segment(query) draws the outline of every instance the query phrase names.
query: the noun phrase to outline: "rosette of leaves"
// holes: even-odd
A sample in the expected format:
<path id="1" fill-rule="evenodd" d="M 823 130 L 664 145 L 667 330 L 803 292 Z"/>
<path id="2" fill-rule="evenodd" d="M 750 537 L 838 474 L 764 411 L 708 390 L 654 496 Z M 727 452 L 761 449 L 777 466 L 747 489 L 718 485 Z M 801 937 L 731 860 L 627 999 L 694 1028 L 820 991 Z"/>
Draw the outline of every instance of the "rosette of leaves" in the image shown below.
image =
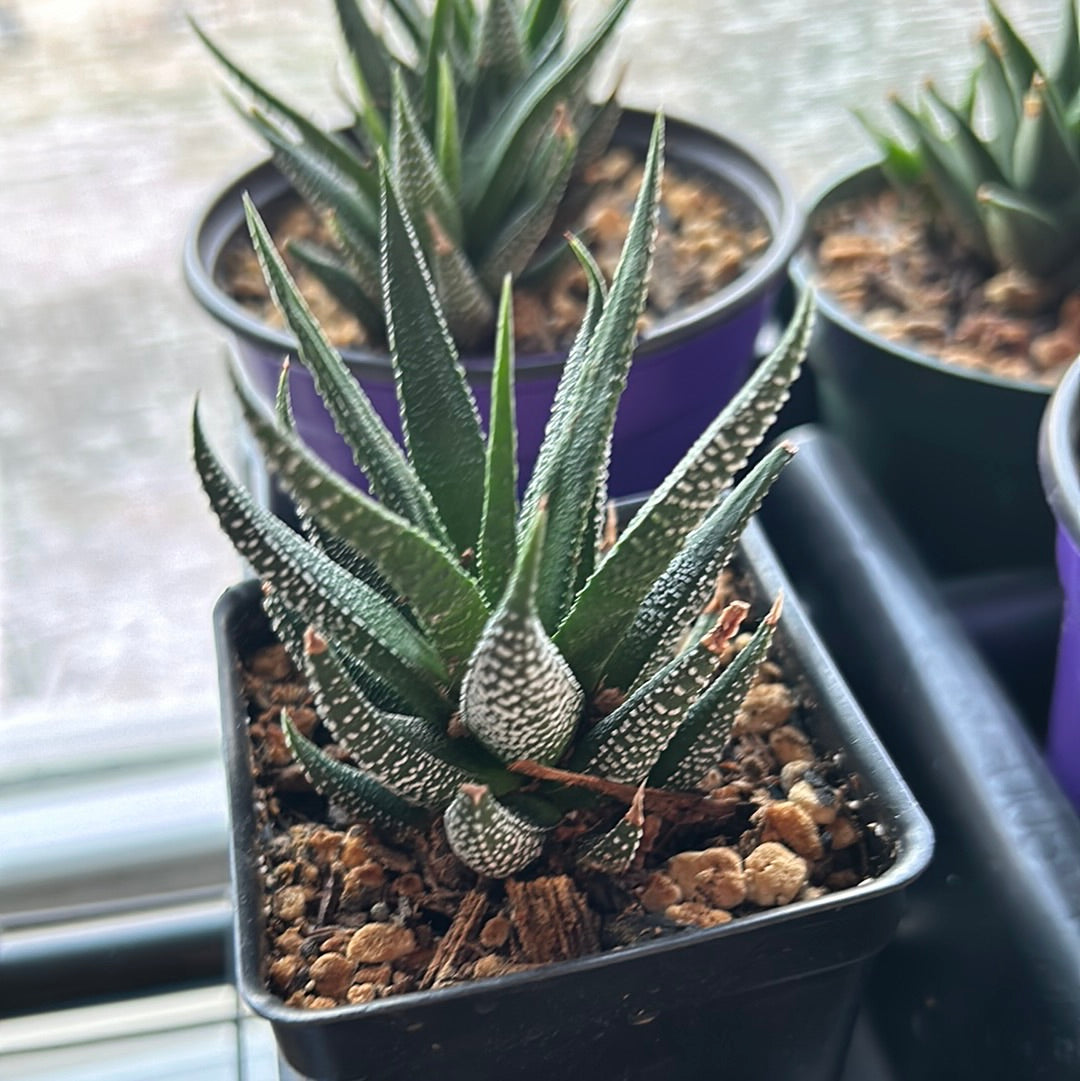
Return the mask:
<path id="1" fill-rule="evenodd" d="M 909 140 L 898 139 L 856 113 L 883 152 L 883 168 L 890 181 L 902 191 L 919 184 L 928 187 L 951 233 L 967 250 L 1000 269 L 1014 267 L 1045 280 L 1061 273 L 1074 278 L 1079 268 L 1077 253 L 1080 249 L 1080 34 L 1075 0 L 1065 0 L 1056 59 L 1049 67 L 1040 62 L 994 1 L 989 0 L 989 21 L 978 39 L 978 60 L 959 103 L 949 103 L 929 81 L 915 106 L 893 96 L 890 106 Z"/>
<path id="2" fill-rule="evenodd" d="M 437 0 L 430 14 L 414 0 L 388 0 L 378 31 L 366 13 L 363 0 L 334 0 L 348 55 L 347 81 L 355 117 L 347 132 L 323 131 L 236 64 L 199 27 L 195 29 L 236 87 L 229 98 L 271 149 L 278 168 L 327 221 L 337 245 L 333 250 L 304 240 L 289 244 L 293 256 L 373 333 L 383 328 L 379 258 L 379 156 L 384 157 L 396 192 L 413 224 L 452 335 L 466 348 L 490 339 L 495 325 L 498 294 L 505 274 L 520 275 L 547 236 L 572 180 L 606 148 L 620 113 L 614 98 L 595 106 L 587 98 L 588 79 L 630 0 L 613 0 L 597 23 L 573 49 L 567 47 L 566 0 L 489 0 L 481 9 L 474 0 Z M 407 50 L 395 51 L 387 40 L 395 33 Z"/>
<path id="3" fill-rule="evenodd" d="M 297 502 L 306 536 L 289 530 L 228 477 L 194 416 L 197 469 L 222 527 L 264 582 L 265 605 L 280 637 L 308 673 L 321 720 L 350 755 L 351 764 L 330 756 L 283 720 L 289 745 L 317 788 L 363 819 L 418 826 L 441 815 L 449 842 L 461 860 L 482 875 L 507 876 L 537 859 L 552 830 L 571 809 L 594 808 L 597 828 L 579 843 L 577 859 L 612 872 L 627 867 L 642 837 L 642 805 L 659 789 L 693 790 L 717 759 L 740 703 L 769 647 L 778 611 L 763 620 L 749 644 L 725 667 L 717 655 L 737 629 L 746 606 L 734 605 L 702 626 L 700 612 L 748 520 L 793 451 L 776 447 L 731 491 L 727 485 L 773 421 L 803 358 L 811 322 L 810 301 L 804 301 L 783 340 L 611 544 L 604 490 L 611 431 L 634 348 L 652 250 L 662 166 L 662 122 L 658 117 L 626 245 L 609 289 L 583 247 L 574 245 L 591 282 L 588 308 L 563 373 L 538 461 L 519 504 L 515 463 L 514 372 L 509 281 L 502 291 L 488 430 L 484 434 L 416 236 L 391 173 L 382 176 L 381 220 L 384 304 L 408 453 L 401 451 L 310 316 L 252 206 L 248 207 L 252 235 L 271 287 L 328 407 L 370 481 L 372 495 L 354 488 L 326 468 L 294 434 L 284 378 L 274 417 L 238 385 L 245 415 L 272 468 Z M 595 705 L 603 689 L 619 688 L 619 706 L 598 720 Z M 546 771 L 600 785 L 601 793 L 536 777 Z"/>

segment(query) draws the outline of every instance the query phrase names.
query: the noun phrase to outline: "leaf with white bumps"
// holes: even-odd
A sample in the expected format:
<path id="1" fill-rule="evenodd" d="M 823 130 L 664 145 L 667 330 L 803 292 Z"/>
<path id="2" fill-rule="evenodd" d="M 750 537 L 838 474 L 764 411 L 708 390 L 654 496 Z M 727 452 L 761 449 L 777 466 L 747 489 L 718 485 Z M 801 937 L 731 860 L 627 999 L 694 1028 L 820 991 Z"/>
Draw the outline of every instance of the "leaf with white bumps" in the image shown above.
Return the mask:
<path id="1" fill-rule="evenodd" d="M 468 784 L 462 786 L 446 811 L 444 822 L 447 838 L 453 851 L 466 864 L 479 874 L 494 877 L 505 877 L 528 866 L 541 854 L 547 831 L 497 801 L 487 786 Z"/>
<path id="2" fill-rule="evenodd" d="M 537 568 L 545 534 L 546 516 L 542 509 L 520 554 L 506 596 L 484 630 L 466 671 L 461 692 L 461 720 L 468 731 L 503 760 L 526 759 L 549 764 L 561 755 L 579 723 L 584 697 L 582 690 L 545 631 L 536 612 L 535 599 Z"/>
<path id="3" fill-rule="evenodd" d="M 730 735 L 731 727 L 771 645 L 775 628 L 780 616 L 782 601 L 780 596 L 747 644 L 687 712 L 685 718 L 650 774 L 652 784 L 673 788 L 692 788 L 698 786 L 707 772 L 716 765 Z"/>
<path id="4" fill-rule="evenodd" d="M 575 855 L 576 862 L 581 867 L 610 874 L 621 874 L 628 869 L 641 843 L 644 832 L 644 784 L 639 789 L 629 810 L 612 829 L 601 835 L 586 837 L 580 842 Z"/>

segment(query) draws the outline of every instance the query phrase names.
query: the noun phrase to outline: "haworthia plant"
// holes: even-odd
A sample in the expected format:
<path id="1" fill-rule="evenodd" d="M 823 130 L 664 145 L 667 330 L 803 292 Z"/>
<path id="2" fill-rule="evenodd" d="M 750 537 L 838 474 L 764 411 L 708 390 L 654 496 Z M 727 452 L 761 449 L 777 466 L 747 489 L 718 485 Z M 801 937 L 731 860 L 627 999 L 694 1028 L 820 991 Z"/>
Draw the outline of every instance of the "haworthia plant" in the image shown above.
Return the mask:
<path id="1" fill-rule="evenodd" d="M 610 0 L 601 17 L 572 49 L 567 46 L 567 0 L 436 0 L 430 15 L 414 3 L 391 2 L 373 19 L 374 1 L 334 0 L 347 52 L 353 121 L 349 132 L 323 131 L 240 66 L 196 24 L 194 28 L 228 78 L 230 101 L 270 148 L 277 166 L 303 198 L 325 217 L 337 242 L 334 251 L 304 240 L 290 246 L 295 258 L 374 334 L 382 331 L 383 298 L 380 293 L 379 156 L 384 156 L 397 193 L 412 221 L 449 325 L 458 343 L 468 348 L 490 337 L 495 325 L 497 295 L 505 275 L 523 272 L 548 234 L 571 183 L 606 147 L 620 113 L 613 99 L 595 106 L 585 94 L 593 70 L 630 1 Z M 407 46 L 407 52 L 390 45 L 395 39 Z"/>
<path id="2" fill-rule="evenodd" d="M 610 288 L 577 244 L 593 293 L 582 329 L 566 365 L 532 483 L 517 506 L 510 289 L 503 286 L 493 378 L 491 424 L 482 434 L 398 180 L 385 168 L 379 184 L 383 286 L 409 454 L 402 454 L 317 328 L 252 208 L 251 233 L 276 298 L 378 496 L 354 488 L 328 470 L 295 436 L 285 383 L 272 416 L 244 384 L 237 385 L 244 413 L 267 461 L 296 502 L 307 536 L 297 536 L 260 507 L 226 475 L 194 414 L 195 456 L 202 483 L 223 528 L 263 580 L 267 612 L 310 680 L 321 720 L 352 759 L 345 765 L 285 724 L 287 742 L 315 785 L 359 817 L 411 826 L 441 819 L 450 845 L 462 860 L 484 876 L 509 876 L 537 859 L 566 809 L 596 799 L 595 830 L 575 843 L 581 866 L 612 873 L 628 866 L 642 838 L 645 784 L 692 790 L 721 755 L 732 719 L 767 652 L 778 608 L 726 668 L 727 646 L 747 607 L 733 604 L 710 627 L 699 614 L 750 516 L 793 452 L 786 444 L 773 449 L 733 490 L 728 485 L 778 413 L 805 352 L 813 303 L 806 297 L 780 344 L 611 544 L 602 546 L 597 513 L 605 487 L 609 442 L 644 300 L 662 175 L 663 121 L 657 119 L 626 247 Z M 581 774 L 628 797 L 621 811 L 609 798 L 546 780 L 527 782 L 517 761 Z M 595 695 L 617 690 L 624 700 L 599 721 Z M 421 351 L 431 377 L 414 379 L 416 356 Z"/>
<path id="3" fill-rule="evenodd" d="M 1050 65 L 1041 64 L 994 0 L 988 0 L 989 23 L 978 39 L 978 59 L 959 102 L 949 102 L 929 81 L 914 107 L 895 96 L 889 102 L 904 136 L 899 139 L 856 110 L 856 115 L 882 152 L 882 167 L 890 182 L 904 192 L 915 186 L 930 190 L 941 216 L 957 241 L 978 257 L 999 268 L 1015 267 L 1044 280 L 1063 275 L 1071 285 L 1080 274 L 1080 35 L 1076 0 L 1064 0 L 1056 56 Z"/>

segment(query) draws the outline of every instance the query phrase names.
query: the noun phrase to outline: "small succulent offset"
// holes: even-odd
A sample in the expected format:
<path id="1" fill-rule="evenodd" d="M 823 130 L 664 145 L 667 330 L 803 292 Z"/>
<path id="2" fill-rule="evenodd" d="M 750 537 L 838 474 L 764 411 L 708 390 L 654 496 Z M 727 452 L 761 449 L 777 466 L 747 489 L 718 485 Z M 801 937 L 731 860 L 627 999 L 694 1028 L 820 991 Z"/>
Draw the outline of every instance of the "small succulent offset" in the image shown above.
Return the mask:
<path id="1" fill-rule="evenodd" d="M 498 294 L 505 274 L 519 275 L 530 263 L 551 227 L 573 177 L 605 150 L 620 114 L 614 98 L 595 106 L 586 97 L 588 78 L 630 0 L 613 0 L 596 26 L 571 50 L 566 49 L 566 0 L 490 0 L 481 10 L 474 0 L 437 0 L 430 14 L 414 0 L 390 0 L 386 6 L 395 18 L 377 33 L 364 11 L 363 0 L 334 0 L 347 51 L 355 121 L 345 134 L 323 131 L 240 68 L 196 26 L 199 35 L 241 92 L 229 96 L 246 120 L 270 146 L 276 163 L 298 192 L 326 217 L 338 246 L 334 251 L 302 240 L 290 244 L 291 254 L 370 330 L 377 333 L 383 326 L 379 261 L 380 157 L 384 158 L 404 209 L 412 220 L 453 336 L 465 348 L 489 339 L 495 326 Z M 392 50 L 385 37 L 393 30 L 410 46 L 415 62 Z"/>
<path id="2" fill-rule="evenodd" d="M 395 178 L 383 172 L 381 214 L 384 304 L 408 453 L 402 453 L 310 316 L 250 203 L 248 222 L 272 290 L 300 344 L 300 353 L 379 499 L 346 484 L 303 447 L 292 427 L 285 379 L 273 417 L 240 385 L 242 407 L 268 461 L 297 503 L 307 535 L 299 536 L 261 508 L 227 476 L 194 416 L 195 457 L 202 482 L 224 530 L 263 580 L 265 605 L 279 635 L 307 672 L 321 720 L 350 755 L 353 765 L 331 757 L 284 720 L 288 743 L 317 788 L 360 817 L 388 824 L 422 825 L 442 814 L 447 839 L 460 860 L 482 875 L 506 877 L 536 860 L 552 830 L 571 809 L 596 808 L 593 831 L 579 840 L 575 856 L 585 866 L 616 872 L 627 868 L 642 838 L 642 806 L 661 791 L 692 792 L 719 757 L 738 709 L 768 649 L 779 614 L 778 603 L 729 664 L 717 656 L 736 632 L 747 606 L 733 603 L 718 617 L 699 615 L 749 518 L 794 451 L 777 446 L 729 493 L 724 490 L 774 419 L 803 358 L 812 319 L 811 301 L 804 300 L 779 346 L 615 539 L 606 503 L 605 482 L 612 426 L 631 360 L 650 265 L 662 171 L 663 123 L 657 118 L 625 249 L 609 290 L 584 247 L 571 240 L 591 282 L 587 312 L 564 369 L 536 467 L 518 507 L 515 449 L 513 344 L 509 280 L 502 292 L 492 384 L 492 411 L 486 439 Z M 604 688 L 622 691 L 606 716 L 595 707 Z"/>
<path id="3" fill-rule="evenodd" d="M 891 106 L 914 146 L 897 139 L 856 113 L 883 152 L 883 169 L 893 184 L 903 190 L 915 184 L 927 184 L 956 239 L 974 254 L 1000 269 L 1017 268 L 1041 279 L 1080 272 L 1077 254 L 1080 249 L 1080 41 L 1076 0 L 1065 0 L 1058 55 L 1051 68 L 1043 67 L 994 1 L 989 0 L 989 23 L 978 40 L 979 60 L 960 103 L 951 105 L 929 81 L 917 108 L 892 97 Z M 987 138 L 980 134 L 979 109 L 985 111 Z"/>

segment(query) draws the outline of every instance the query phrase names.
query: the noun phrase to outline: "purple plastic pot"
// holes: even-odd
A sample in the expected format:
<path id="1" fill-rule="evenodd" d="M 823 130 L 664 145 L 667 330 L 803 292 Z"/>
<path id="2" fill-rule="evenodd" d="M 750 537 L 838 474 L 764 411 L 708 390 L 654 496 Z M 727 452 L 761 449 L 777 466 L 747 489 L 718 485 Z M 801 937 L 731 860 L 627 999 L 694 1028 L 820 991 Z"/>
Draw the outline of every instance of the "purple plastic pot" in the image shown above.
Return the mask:
<path id="1" fill-rule="evenodd" d="M 655 487 L 742 383 L 749 372 L 756 335 L 782 281 L 788 260 L 801 239 L 803 219 L 787 182 L 776 169 L 731 139 L 669 118 L 666 125 L 666 154 L 686 172 L 707 175 L 714 184 L 748 200 L 765 220 L 772 235 L 771 244 L 747 272 L 714 295 L 659 322 L 643 336 L 634 361 L 615 430 L 610 481 L 611 495 L 626 495 Z M 219 283 L 222 252 L 245 225 L 241 197 L 246 190 L 262 210 L 292 194 L 287 182 L 271 163 L 264 163 L 229 185 L 196 221 L 187 239 L 184 257 L 185 278 L 197 300 L 235 335 L 238 364 L 266 401 L 272 401 L 283 356 L 296 353 L 291 335 L 264 325 L 227 295 Z M 528 478 L 539 446 L 565 356 L 558 354 L 517 357 L 516 390 L 521 477 Z M 294 408 L 301 437 L 332 467 L 355 482 L 360 476 L 316 394 L 309 372 L 295 363 L 289 376 Z M 396 393 L 387 356 L 355 348 L 342 354 L 388 427 L 400 438 Z M 649 113 L 626 111 L 614 141 L 644 154 L 653 119 Z M 464 357 L 462 361 L 486 423 L 492 358 L 488 355 Z"/>
<path id="2" fill-rule="evenodd" d="M 1039 462 L 1046 497 L 1057 523 L 1056 557 L 1064 598 L 1064 608 L 1047 743 L 1047 752 L 1051 768 L 1075 806 L 1080 810 L 1080 363 L 1079 359 L 1071 367 L 1051 398 L 1041 428 Z"/>

